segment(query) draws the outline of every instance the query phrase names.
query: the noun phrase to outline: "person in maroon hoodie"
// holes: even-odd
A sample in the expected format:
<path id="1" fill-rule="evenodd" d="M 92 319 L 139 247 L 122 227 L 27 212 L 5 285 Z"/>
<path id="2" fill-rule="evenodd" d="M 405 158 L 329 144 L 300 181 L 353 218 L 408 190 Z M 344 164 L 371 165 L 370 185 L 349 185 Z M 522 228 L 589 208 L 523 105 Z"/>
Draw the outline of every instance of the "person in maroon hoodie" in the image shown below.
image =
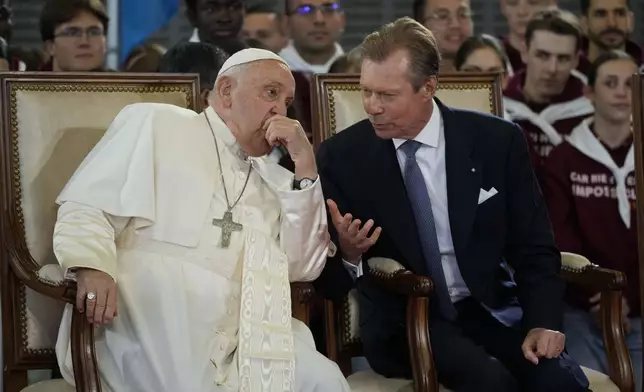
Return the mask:
<path id="1" fill-rule="evenodd" d="M 581 31 L 577 18 L 569 12 L 557 9 L 540 11 L 530 21 L 526 29 L 526 50 L 523 56 L 527 69 L 514 75 L 509 81 L 504 93 L 504 106 L 513 121 L 522 127 L 533 154 L 533 163 L 539 177 L 539 168 L 553 147 L 561 143 L 564 135 L 568 134 L 582 120 L 593 112 L 593 108 L 589 100 L 583 94 L 585 84 L 571 72 L 577 67 L 580 47 Z"/>
<path id="2" fill-rule="evenodd" d="M 547 8 L 556 6 L 556 0 L 500 0 L 500 9 L 508 24 L 508 34 L 501 38 L 510 63 L 508 70 L 510 75 L 525 69 L 525 64 L 522 58 L 522 53 L 525 49 L 525 36 L 527 25 L 532 16 L 538 12 Z"/>
<path id="3" fill-rule="evenodd" d="M 636 375 L 637 391 L 642 391 L 642 347 L 636 219 L 635 208 L 635 185 L 633 139 L 631 120 L 631 75 L 637 72 L 637 66 L 632 58 L 624 51 L 609 51 L 600 55 L 589 71 L 588 95 L 595 106 L 595 115 L 585 120 L 567 137 L 565 142 L 554 148 L 543 167 L 542 186 L 552 223 L 556 243 L 561 251 L 581 254 L 599 266 L 624 272 L 627 276 L 628 286 L 624 294 L 622 311 L 627 343 L 633 360 L 633 369 Z M 600 326 L 598 322 L 600 294 L 583 290 L 579 287 L 568 286 L 568 307 L 564 317 L 568 351 L 581 365 L 606 373 L 608 369 Z"/>
<path id="4" fill-rule="evenodd" d="M 639 45 L 628 39 L 634 29 L 634 16 L 628 0 L 581 0 L 581 20 L 586 38 L 582 42 L 582 55 L 580 59 L 578 70 L 587 75 L 594 60 L 603 52 L 615 49 L 625 51 L 634 58 L 636 62 L 641 68 L 644 63 L 644 55 Z"/>

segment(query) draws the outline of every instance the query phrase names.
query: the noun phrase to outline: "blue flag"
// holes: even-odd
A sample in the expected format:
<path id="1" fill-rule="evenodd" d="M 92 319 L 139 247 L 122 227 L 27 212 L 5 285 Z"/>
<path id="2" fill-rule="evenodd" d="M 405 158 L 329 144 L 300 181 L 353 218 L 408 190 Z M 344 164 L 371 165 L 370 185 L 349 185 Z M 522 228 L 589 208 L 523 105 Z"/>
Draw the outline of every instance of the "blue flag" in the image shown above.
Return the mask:
<path id="1" fill-rule="evenodd" d="M 179 0 L 120 0 L 119 13 L 119 26 L 120 58 L 123 62 L 133 48 L 142 43 L 151 35 L 169 22 L 171 18 L 175 15 L 179 7 Z"/>

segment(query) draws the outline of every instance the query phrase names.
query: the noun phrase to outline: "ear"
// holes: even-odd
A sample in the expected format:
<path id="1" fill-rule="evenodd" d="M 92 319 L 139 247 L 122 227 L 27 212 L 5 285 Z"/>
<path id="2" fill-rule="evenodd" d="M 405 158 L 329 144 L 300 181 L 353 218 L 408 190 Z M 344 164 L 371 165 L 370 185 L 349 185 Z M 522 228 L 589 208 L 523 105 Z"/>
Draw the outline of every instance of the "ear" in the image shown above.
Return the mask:
<path id="1" fill-rule="evenodd" d="M 340 23 L 340 28 L 341 32 L 344 32 L 346 24 L 346 17 L 344 12 L 341 12 L 338 16 Z"/>
<path id="2" fill-rule="evenodd" d="M 187 19 L 193 27 L 197 27 L 197 18 L 195 13 L 188 7 L 186 7 L 185 14 L 185 15 Z"/>
<path id="3" fill-rule="evenodd" d="M 210 105 L 209 100 L 211 91 L 213 91 L 209 88 L 203 88 L 200 93 L 200 97 L 202 108 L 200 109 L 204 110 Z"/>
<path id="4" fill-rule="evenodd" d="M 279 28 L 282 35 L 289 38 L 290 34 L 288 20 L 289 17 L 283 14 L 279 21 Z"/>
<path id="5" fill-rule="evenodd" d="M 423 99 L 427 100 L 431 100 L 434 96 L 436 92 L 438 85 L 438 79 L 435 77 L 431 77 L 426 80 L 426 81 L 422 87 L 421 87 L 420 91 L 423 95 Z"/>
<path id="6" fill-rule="evenodd" d="M 632 11 L 628 11 L 627 18 L 627 32 L 628 34 L 632 34 L 634 30 L 634 14 Z"/>
<path id="7" fill-rule="evenodd" d="M 53 57 L 54 53 L 54 44 L 53 40 L 47 40 L 45 43 L 45 50 L 47 54 L 51 57 Z"/>
<path id="8" fill-rule="evenodd" d="M 583 35 L 586 36 L 588 35 L 588 19 L 586 15 L 582 15 L 579 20 L 580 21 L 580 25 Z"/>
<path id="9" fill-rule="evenodd" d="M 576 54 L 575 58 L 574 59 L 574 65 L 573 70 L 577 69 L 579 64 L 579 60 L 582 55 L 583 57 L 583 53 L 580 49 Z"/>
<path id="10" fill-rule="evenodd" d="M 583 92 L 584 96 L 592 102 L 594 103 L 594 96 L 595 96 L 593 87 L 588 85 L 585 85 L 583 88 Z"/>
<path id="11" fill-rule="evenodd" d="M 500 11 L 503 16 L 507 19 L 507 17 L 506 0 L 500 0 Z"/>
<path id="12" fill-rule="evenodd" d="M 523 63 L 526 64 L 527 64 L 528 52 L 529 50 L 528 43 L 525 43 L 521 49 L 520 52 L 521 58 Z"/>
<path id="13" fill-rule="evenodd" d="M 215 86 L 215 93 L 224 109 L 229 109 L 232 105 L 232 93 L 236 83 L 234 79 L 228 76 L 222 76 L 217 82 Z"/>

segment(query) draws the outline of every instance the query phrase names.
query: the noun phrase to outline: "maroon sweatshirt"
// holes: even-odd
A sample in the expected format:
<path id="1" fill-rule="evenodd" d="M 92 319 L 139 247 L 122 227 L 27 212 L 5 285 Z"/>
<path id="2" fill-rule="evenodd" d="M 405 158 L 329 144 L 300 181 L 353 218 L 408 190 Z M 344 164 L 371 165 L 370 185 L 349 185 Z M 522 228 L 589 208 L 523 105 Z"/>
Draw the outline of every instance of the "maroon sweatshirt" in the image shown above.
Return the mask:
<path id="1" fill-rule="evenodd" d="M 625 51 L 634 58 L 641 70 L 644 70 L 644 54 L 641 47 L 634 42 L 630 40 L 626 42 Z M 588 39 L 584 38 L 582 41 L 582 55 L 580 56 L 579 63 L 577 70 L 587 77 L 589 73 L 591 66 L 591 62 L 587 59 L 587 54 L 589 43 Z"/>
<path id="2" fill-rule="evenodd" d="M 512 74 L 519 73 L 525 69 L 525 64 L 522 59 L 521 52 L 512 46 L 509 41 L 508 37 L 501 37 L 500 39 L 503 44 L 505 51 L 509 61 L 512 68 Z"/>
<path id="3" fill-rule="evenodd" d="M 632 138 L 622 146 L 612 149 L 600 142 L 591 130 L 592 125 L 584 131 L 574 131 L 571 139 L 554 148 L 543 166 L 541 183 L 544 196 L 548 207 L 557 245 L 562 251 L 580 254 L 599 266 L 624 272 L 627 277 L 627 287 L 624 295 L 628 301 L 632 316 L 640 315 L 639 277 L 635 202 L 636 198 L 633 147 Z M 588 300 L 596 293 L 585 290 L 578 286 L 568 286 L 567 300 L 571 305 L 589 310 Z M 620 169 L 625 191 L 622 197 L 626 210 L 620 213 L 618 191 L 616 181 L 615 169 Z"/>
<path id="4" fill-rule="evenodd" d="M 507 111 L 512 121 L 521 126 L 533 153 L 533 163 L 538 176 L 541 166 L 553 147 L 561 143 L 564 136 L 569 134 L 582 120 L 591 115 L 594 111 L 592 104 L 583 94 L 584 82 L 575 76 L 570 76 L 561 94 L 554 96 L 549 104 L 536 104 L 527 102 L 522 90 L 525 83 L 525 70 L 514 75 L 509 81 L 504 93 L 504 107 Z M 536 121 L 529 117 L 538 117 Z"/>

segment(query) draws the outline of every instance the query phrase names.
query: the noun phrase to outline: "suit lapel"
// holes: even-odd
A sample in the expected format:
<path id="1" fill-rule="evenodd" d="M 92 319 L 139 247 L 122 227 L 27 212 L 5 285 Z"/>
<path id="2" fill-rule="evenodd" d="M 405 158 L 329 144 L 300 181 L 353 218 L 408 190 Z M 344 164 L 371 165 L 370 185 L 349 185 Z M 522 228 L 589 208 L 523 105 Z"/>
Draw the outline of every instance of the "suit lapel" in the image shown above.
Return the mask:
<path id="1" fill-rule="evenodd" d="M 423 259 L 414 218 L 404 184 L 394 145 L 391 140 L 385 140 L 375 137 L 375 144 L 370 157 L 366 162 L 369 166 L 364 172 L 371 173 L 368 181 L 370 193 L 378 196 L 373 198 L 378 216 L 373 218 L 376 224 L 383 227 L 383 234 L 391 238 L 407 263 L 407 267 L 420 274 L 426 274 L 426 264 Z"/>
<path id="2" fill-rule="evenodd" d="M 454 247 L 457 256 L 465 250 L 475 217 L 478 206 L 478 197 L 480 192 L 482 173 L 482 168 L 480 162 L 474 158 L 475 130 L 468 124 L 461 124 L 453 111 L 437 100 L 443 119 L 445 140 L 446 144 L 445 149 L 447 191 L 449 219 Z"/>

